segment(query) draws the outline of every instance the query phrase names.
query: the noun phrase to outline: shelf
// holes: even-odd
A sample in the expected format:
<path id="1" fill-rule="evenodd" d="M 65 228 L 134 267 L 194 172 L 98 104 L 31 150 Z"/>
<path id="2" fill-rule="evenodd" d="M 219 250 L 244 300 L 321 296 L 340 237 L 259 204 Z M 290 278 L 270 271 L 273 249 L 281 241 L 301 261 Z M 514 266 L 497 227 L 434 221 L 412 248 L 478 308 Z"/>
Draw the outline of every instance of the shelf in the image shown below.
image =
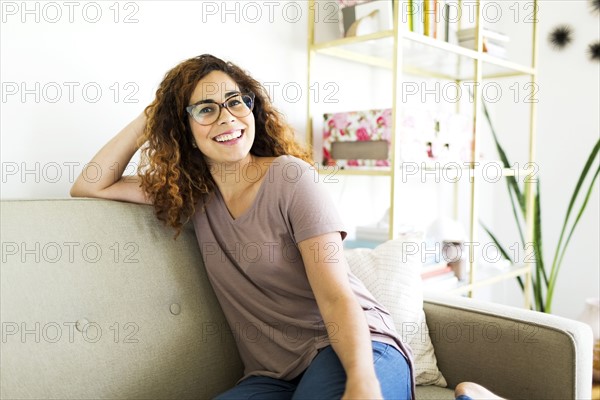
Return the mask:
<path id="1" fill-rule="evenodd" d="M 533 76 L 537 73 L 533 68 L 516 63 L 453 44 L 412 32 L 402 32 L 403 42 L 402 50 L 403 58 L 403 72 L 413 75 L 456 81 L 474 80 L 475 60 L 480 59 L 483 63 L 483 78 L 488 79 L 512 76 L 525 75 Z M 394 31 L 388 30 L 362 36 L 345 38 L 315 44 L 310 48 L 318 53 L 369 65 L 389 69 L 393 68 Z"/>
<path id="2" fill-rule="evenodd" d="M 388 167 L 357 167 L 345 168 L 337 166 L 320 166 L 318 170 L 319 174 L 331 176 L 332 177 L 336 175 L 344 175 L 367 176 L 391 176 L 393 171 Z"/>
<path id="3" fill-rule="evenodd" d="M 400 202 L 407 184 L 413 185 L 416 180 L 439 183 L 439 177 L 450 183 L 461 183 L 453 186 L 454 219 L 459 220 L 462 211 L 463 219 L 468 218 L 468 234 L 471 241 L 475 241 L 478 234 L 480 191 L 488 188 L 483 182 L 495 183 L 503 178 L 514 179 L 524 183 L 526 200 L 526 242 L 532 242 L 534 222 L 535 179 L 527 180 L 529 176 L 536 178 L 537 167 L 533 164 L 534 154 L 531 149 L 526 163 L 514 163 L 511 168 L 504 168 L 499 159 L 482 159 L 479 146 L 482 130 L 479 123 L 482 100 L 472 101 L 471 115 L 472 127 L 469 134 L 471 141 L 462 153 L 432 153 L 443 158 L 474 157 L 473 161 L 439 161 L 428 159 L 423 149 L 402 147 L 412 138 L 403 136 L 400 117 L 408 102 L 400 102 L 409 80 L 431 79 L 458 96 L 469 96 L 472 88 L 491 79 L 496 80 L 513 76 L 520 76 L 536 85 L 537 77 L 536 69 L 538 33 L 537 23 L 530 24 L 532 46 L 531 65 L 525 65 L 468 48 L 413 32 L 407 32 L 405 26 L 399 26 L 399 6 L 393 9 L 394 28 L 362 36 L 341 38 L 315 44 L 315 21 L 309 17 L 308 84 L 310 89 L 314 69 L 322 66 L 313 61 L 319 58 L 332 57 L 352 63 L 373 67 L 364 69 L 366 74 L 373 75 L 379 85 L 389 78 L 392 93 L 391 102 L 396 130 L 391 132 L 391 156 L 395 155 L 391 167 L 318 167 L 319 173 L 327 179 L 345 175 L 390 177 L 389 228 L 390 239 L 396 237 L 405 216 Z M 425 291 L 440 291 L 473 296 L 475 289 L 522 277 L 525 282 L 525 306 L 529 308 L 531 300 L 531 264 L 508 266 L 471 264 L 472 274 L 463 282 L 447 281 L 445 286 L 440 282 L 439 289 L 424 287 Z M 530 148 L 534 148 L 536 127 L 536 103 L 530 105 L 529 131 Z M 307 118 L 309 144 L 313 144 L 314 114 L 313 105 L 309 100 Z M 344 244 L 346 248 L 375 247 L 380 241 L 356 240 Z M 476 30 L 481 27 L 481 13 L 475 23 Z M 412 206 L 420 207 L 419 199 L 415 197 Z M 381 68 L 390 72 L 380 77 Z M 482 0 L 476 0 L 479 12 Z M 327 31 L 326 35 L 335 35 L 334 31 Z M 459 210 L 459 206 L 465 206 L 466 212 Z M 309 0 L 309 10 L 315 3 Z M 515 35 L 515 39 L 529 40 Z M 441 86 L 436 86 L 435 91 L 442 90 Z M 457 101 L 457 113 L 460 106 Z M 462 182 L 468 182 L 467 188 Z"/>
<path id="4" fill-rule="evenodd" d="M 387 30 L 383 31 L 377 32 L 370 34 L 365 35 L 350 37 L 346 37 L 329 41 L 324 42 L 316 43 L 311 46 L 311 49 L 318 51 L 330 48 L 345 46 L 362 43 L 379 39 L 386 38 L 393 38 L 394 34 L 394 30 Z"/>
<path id="5" fill-rule="evenodd" d="M 482 161 L 482 164 L 473 168 L 468 162 L 460 163 L 458 162 L 445 164 L 421 162 L 402 162 L 398 164 L 398 171 L 405 170 L 404 173 L 416 174 L 422 171 L 430 172 L 435 171 L 445 172 L 459 171 L 460 176 L 466 178 L 473 177 L 477 177 L 485 179 L 498 179 L 504 177 L 516 177 L 520 180 L 525 178 L 532 173 L 530 170 L 520 169 L 503 168 L 499 162 L 488 162 L 486 163 Z M 319 174 L 331 176 L 340 175 L 369 176 L 392 176 L 392 171 L 390 167 L 351 167 L 329 166 L 319 166 L 318 170 Z M 491 171 L 493 175 L 491 173 L 484 176 L 484 174 Z M 495 166 L 490 170 L 490 165 Z M 499 172 L 502 176 L 497 176 Z"/>
<path id="6" fill-rule="evenodd" d="M 505 280 L 519 276 L 525 276 L 530 270 L 530 266 L 514 265 L 505 269 L 501 269 L 489 266 L 478 266 L 475 271 L 474 282 L 469 284 L 468 282 L 459 282 L 457 287 L 449 290 L 450 293 L 459 294 L 467 293 L 473 290 L 473 289 L 491 285 Z"/>

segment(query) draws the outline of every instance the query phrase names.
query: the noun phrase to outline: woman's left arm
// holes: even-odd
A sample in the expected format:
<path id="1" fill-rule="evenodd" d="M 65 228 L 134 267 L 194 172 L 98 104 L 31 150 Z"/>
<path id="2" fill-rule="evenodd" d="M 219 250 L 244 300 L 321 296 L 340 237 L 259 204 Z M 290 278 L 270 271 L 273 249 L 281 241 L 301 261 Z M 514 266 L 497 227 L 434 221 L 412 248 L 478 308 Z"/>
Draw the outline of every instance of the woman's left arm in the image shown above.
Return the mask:
<path id="1" fill-rule="evenodd" d="M 365 399 L 371 399 L 382 398 L 381 389 L 375 373 L 373 362 L 371 338 L 367 322 L 363 311 L 350 286 L 348 275 L 348 266 L 344 256 L 341 238 L 339 232 L 333 232 L 308 239 L 298 243 L 308 278 L 324 321 L 329 331 L 331 345 L 338 356 L 346 373 L 347 377 L 344 399 L 358 398 Z M 331 331 L 330 327 L 336 328 Z"/>

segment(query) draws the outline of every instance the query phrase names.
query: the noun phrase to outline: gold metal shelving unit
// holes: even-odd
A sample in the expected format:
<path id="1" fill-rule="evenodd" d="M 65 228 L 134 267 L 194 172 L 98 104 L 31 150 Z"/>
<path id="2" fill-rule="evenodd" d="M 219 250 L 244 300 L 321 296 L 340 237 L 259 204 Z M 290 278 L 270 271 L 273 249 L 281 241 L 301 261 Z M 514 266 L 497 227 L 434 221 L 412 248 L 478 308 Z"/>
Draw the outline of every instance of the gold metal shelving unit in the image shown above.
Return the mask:
<path id="1" fill-rule="evenodd" d="M 400 96 L 404 74 L 457 82 L 469 80 L 475 82 L 473 94 L 473 125 L 471 161 L 464 169 L 470 169 L 470 192 L 469 241 L 476 242 L 475 234 L 478 222 L 478 195 L 480 183 L 477 176 L 482 167 L 475 164 L 476 156 L 479 152 L 479 136 L 481 120 L 477 117 L 481 106 L 481 81 L 518 76 L 529 76 L 532 98 L 537 80 L 537 0 L 534 0 L 532 31 L 532 54 L 531 65 L 523 65 L 483 53 L 481 0 L 476 0 L 475 24 L 477 49 L 470 49 L 405 30 L 400 24 L 398 3 L 394 8 L 393 29 L 355 37 L 348 37 L 315 44 L 315 0 L 308 0 L 308 84 L 310 88 L 314 57 L 324 55 L 374 67 L 391 70 L 393 78 L 392 113 L 393 117 L 391 146 L 390 150 L 391 164 L 390 168 L 341 169 L 321 168 L 319 172 L 346 175 L 389 176 L 391 184 L 389 238 L 395 238 L 395 228 L 398 224 L 394 206 L 402 185 L 399 172 L 404 167 L 395 155 L 399 153 L 399 145 L 396 136 L 396 128 L 399 124 Z M 519 276 L 523 277 L 525 282 L 525 306 L 529 308 L 531 299 L 531 274 L 532 264 L 514 265 L 506 270 L 477 274 L 478 267 L 471 261 L 468 281 L 449 291 L 455 293 L 467 293 L 472 297 L 474 289 Z M 527 233 L 526 240 L 530 244 L 533 239 L 534 184 L 528 180 L 525 184 Z M 529 163 L 535 161 L 536 102 L 532 102 L 530 108 L 529 145 Z M 307 141 L 312 148 L 313 132 L 312 104 L 309 96 L 307 104 Z M 502 168 L 502 176 L 514 176 L 515 170 Z M 474 259 L 474 246 L 470 246 L 470 261 Z"/>

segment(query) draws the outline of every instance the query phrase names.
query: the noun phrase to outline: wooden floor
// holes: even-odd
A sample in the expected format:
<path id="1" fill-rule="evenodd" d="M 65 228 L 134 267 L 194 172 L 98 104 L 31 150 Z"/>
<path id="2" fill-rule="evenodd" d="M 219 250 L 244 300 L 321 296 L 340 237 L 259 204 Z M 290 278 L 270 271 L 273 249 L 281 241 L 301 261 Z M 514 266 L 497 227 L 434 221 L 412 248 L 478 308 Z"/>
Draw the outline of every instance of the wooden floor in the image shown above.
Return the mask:
<path id="1" fill-rule="evenodd" d="M 593 385 L 592 394 L 592 400 L 600 400 L 600 384 L 595 384 Z"/>

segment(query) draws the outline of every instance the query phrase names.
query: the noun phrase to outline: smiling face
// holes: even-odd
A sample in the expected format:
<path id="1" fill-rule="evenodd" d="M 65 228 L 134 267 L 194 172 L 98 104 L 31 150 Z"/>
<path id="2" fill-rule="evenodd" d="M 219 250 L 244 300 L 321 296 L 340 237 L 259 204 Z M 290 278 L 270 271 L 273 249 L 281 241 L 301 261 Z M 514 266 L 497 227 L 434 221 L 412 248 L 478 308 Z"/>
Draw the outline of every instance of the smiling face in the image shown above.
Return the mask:
<path id="1" fill-rule="evenodd" d="M 252 113 L 244 117 L 236 117 L 224 108 L 215 122 L 210 125 L 201 125 L 188 114 L 191 129 L 195 142 L 209 164 L 236 163 L 249 159 L 251 149 L 255 135 L 255 121 Z M 221 71 L 212 71 L 197 83 L 188 104 L 196 104 L 202 101 L 209 100 L 221 104 L 225 102 L 235 95 L 240 93 L 240 89 L 233 79 Z M 219 107 L 212 103 L 206 103 L 207 107 Z"/>

